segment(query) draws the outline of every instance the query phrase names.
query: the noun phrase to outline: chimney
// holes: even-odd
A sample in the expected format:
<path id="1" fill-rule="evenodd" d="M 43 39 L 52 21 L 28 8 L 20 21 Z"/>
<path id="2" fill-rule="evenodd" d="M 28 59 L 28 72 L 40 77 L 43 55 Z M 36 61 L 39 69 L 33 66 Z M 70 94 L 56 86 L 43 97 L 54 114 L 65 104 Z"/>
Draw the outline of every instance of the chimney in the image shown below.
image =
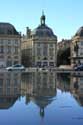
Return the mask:
<path id="1" fill-rule="evenodd" d="M 26 34 L 27 38 L 30 38 L 31 31 L 28 26 L 27 28 L 26 26 Z"/>

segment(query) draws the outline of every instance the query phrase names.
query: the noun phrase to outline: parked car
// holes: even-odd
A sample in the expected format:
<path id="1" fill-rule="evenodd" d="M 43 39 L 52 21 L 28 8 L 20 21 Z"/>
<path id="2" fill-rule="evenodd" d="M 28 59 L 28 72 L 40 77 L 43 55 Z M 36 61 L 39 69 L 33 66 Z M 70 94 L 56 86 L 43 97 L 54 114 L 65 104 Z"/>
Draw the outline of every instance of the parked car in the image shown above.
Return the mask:
<path id="1" fill-rule="evenodd" d="M 20 64 L 15 64 L 17 65 L 12 65 L 12 66 L 5 68 L 9 71 L 16 70 L 25 70 L 25 67 L 24 66 Z"/>
<path id="2" fill-rule="evenodd" d="M 83 71 L 83 64 L 80 65 L 74 68 L 76 72 L 77 71 Z"/>
<path id="3" fill-rule="evenodd" d="M 37 70 L 41 71 L 48 72 L 48 69 L 46 68 L 40 68 Z"/>

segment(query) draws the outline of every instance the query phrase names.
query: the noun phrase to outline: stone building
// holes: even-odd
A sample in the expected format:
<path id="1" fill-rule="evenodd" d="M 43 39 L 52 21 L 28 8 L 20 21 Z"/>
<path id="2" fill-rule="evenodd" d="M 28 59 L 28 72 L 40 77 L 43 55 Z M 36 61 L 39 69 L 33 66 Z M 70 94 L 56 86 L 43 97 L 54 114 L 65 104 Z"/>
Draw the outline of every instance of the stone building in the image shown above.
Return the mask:
<path id="1" fill-rule="evenodd" d="M 20 35 L 16 30 L 13 25 L 12 25 L 8 23 L 0 23 L 0 67 L 6 67 L 14 64 L 18 64 L 21 63 L 21 46 Z"/>
<path id="2" fill-rule="evenodd" d="M 52 67 L 56 66 L 57 58 L 56 60 L 57 54 L 57 36 L 55 35 L 54 34 L 51 28 L 50 28 L 45 24 L 45 20 L 46 18 L 44 14 L 43 13 L 40 19 L 40 24 L 37 28 L 33 30 L 32 34 L 33 46 L 32 53 L 33 61 L 33 65 L 39 67 L 47 67 L 52 66 Z"/>
<path id="3" fill-rule="evenodd" d="M 26 66 L 27 67 L 31 67 L 32 65 L 32 44 L 31 31 L 28 26 L 27 28 L 26 26 L 26 35 L 23 35 L 22 39 L 20 40 L 22 41 L 21 44 L 22 58 L 22 64 Z"/>
<path id="4" fill-rule="evenodd" d="M 46 18 L 44 14 L 43 13 L 40 19 L 40 25 L 32 31 L 28 29 L 27 32 L 27 33 L 26 37 L 22 38 L 22 53 L 23 57 L 26 56 L 26 58 L 22 60 L 24 61 L 22 62 L 26 62 L 26 63 L 29 62 L 29 65 L 27 66 L 32 66 L 30 65 L 37 67 L 45 67 L 52 66 L 52 67 L 56 66 L 57 58 L 56 60 L 57 54 L 57 36 L 55 35 L 54 34 L 51 28 L 50 28 L 45 24 L 45 20 Z M 27 62 L 25 61 L 27 60 Z"/>
<path id="5" fill-rule="evenodd" d="M 61 41 L 57 43 L 57 66 L 64 65 L 70 65 L 70 51 L 71 39 L 62 39 Z"/>
<path id="6" fill-rule="evenodd" d="M 83 64 L 83 27 L 80 27 L 79 29 L 73 37 L 72 39 L 71 48 L 71 64 L 72 66 L 81 64 L 82 62 Z"/>

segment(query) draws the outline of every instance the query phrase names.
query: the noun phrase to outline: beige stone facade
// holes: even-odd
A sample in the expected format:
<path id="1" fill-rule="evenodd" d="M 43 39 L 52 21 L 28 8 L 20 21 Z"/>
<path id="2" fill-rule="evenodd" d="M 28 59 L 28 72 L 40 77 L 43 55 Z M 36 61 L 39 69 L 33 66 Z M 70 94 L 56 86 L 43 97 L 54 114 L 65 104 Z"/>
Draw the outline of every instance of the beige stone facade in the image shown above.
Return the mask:
<path id="1" fill-rule="evenodd" d="M 48 27 L 45 23 L 45 15 L 43 14 L 40 19 L 40 25 L 32 31 L 28 28 L 27 29 L 26 36 L 23 36 L 22 41 L 22 61 L 25 66 L 41 67 L 48 67 L 50 66 L 55 67 L 57 62 L 57 36 L 55 35 L 54 34 L 51 28 Z"/>
<path id="2" fill-rule="evenodd" d="M 19 38 L 21 38 L 19 34 L 14 28 L 11 24 L 4 23 L 0 23 L 0 67 L 5 67 L 10 66 L 16 64 L 20 64 L 21 62 L 21 39 Z"/>
<path id="3" fill-rule="evenodd" d="M 22 64 L 23 64 L 27 67 L 33 66 L 32 65 L 32 40 L 30 36 L 29 37 L 29 32 L 28 34 L 27 32 L 25 37 L 24 34 L 21 40 L 21 45 L 22 59 Z"/>
<path id="4" fill-rule="evenodd" d="M 57 58 L 56 59 L 57 55 L 57 36 L 55 35 L 54 34 L 51 28 L 48 27 L 45 23 L 45 15 L 43 14 L 40 19 L 40 21 L 41 21 L 39 26 L 35 29 L 34 30 L 32 33 L 33 43 L 32 58 L 33 56 L 33 66 L 40 67 L 54 67 L 56 66 Z"/>
<path id="5" fill-rule="evenodd" d="M 83 62 L 83 27 L 81 27 L 77 32 L 72 39 L 71 46 L 71 64 L 72 66 L 82 64 Z"/>

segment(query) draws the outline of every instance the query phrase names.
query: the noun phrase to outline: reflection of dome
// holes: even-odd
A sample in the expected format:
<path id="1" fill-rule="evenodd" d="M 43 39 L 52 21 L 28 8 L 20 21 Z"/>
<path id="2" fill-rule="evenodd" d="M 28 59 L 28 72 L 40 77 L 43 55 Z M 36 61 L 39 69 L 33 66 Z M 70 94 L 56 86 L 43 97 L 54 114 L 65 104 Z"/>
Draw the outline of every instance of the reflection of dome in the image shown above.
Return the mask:
<path id="1" fill-rule="evenodd" d="M 0 109 L 7 109 L 11 107 L 12 105 L 13 107 L 13 105 L 16 101 L 18 97 L 13 97 L 15 98 L 9 97 L 10 98 L 6 97 L 8 98 L 0 98 Z"/>
<path id="2" fill-rule="evenodd" d="M 51 96 L 37 96 L 33 98 L 34 102 L 38 107 L 39 105 L 40 111 L 40 116 L 43 117 L 44 117 L 45 113 L 44 115 L 44 108 L 48 105 L 53 101 L 53 97 Z"/>
<path id="3" fill-rule="evenodd" d="M 75 36 L 78 36 L 83 37 L 83 27 L 80 27 L 76 33 Z"/>
<path id="4" fill-rule="evenodd" d="M 53 32 L 51 28 L 48 27 L 45 23 L 45 18 L 46 18 L 44 14 L 42 14 L 41 19 L 40 17 L 41 23 L 37 28 L 33 30 L 32 35 L 32 36 L 45 37 L 56 37 Z"/>
<path id="5" fill-rule="evenodd" d="M 34 97 L 34 101 L 36 105 L 37 104 L 40 108 L 44 108 L 54 100 L 51 98 L 54 98 L 49 96 L 49 97 L 40 96 L 42 97 L 36 96 L 38 97 Z"/>
<path id="6" fill-rule="evenodd" d="M 0 23 L 0 35 L 19 35 L 19 34 L 14 27 L 14 26 L 8 23 Z"/>

